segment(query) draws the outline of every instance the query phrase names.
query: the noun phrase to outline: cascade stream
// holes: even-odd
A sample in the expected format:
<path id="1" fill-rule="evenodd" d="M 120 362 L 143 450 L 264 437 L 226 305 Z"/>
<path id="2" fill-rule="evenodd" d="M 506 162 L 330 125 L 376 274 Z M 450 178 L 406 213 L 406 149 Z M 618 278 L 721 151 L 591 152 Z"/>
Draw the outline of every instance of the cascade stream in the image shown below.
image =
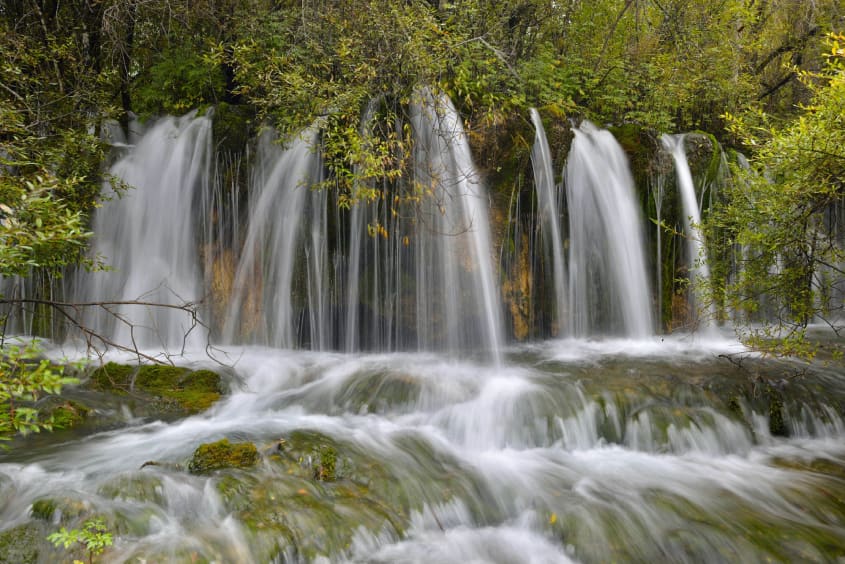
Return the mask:
<path id="1" fill-rule="evenodd" d="M 687 159 L 684 144 L 685 135 L 672 135 L 664 134 L 661 138 L 662 145 L 671 154 L 675 164 L 679 190 L 681 196 L 684 213 L 682 217 L 687 238 L 689 280 L 691 287 L 691 310 L 696 311 L 697 304 L 701 301 L 701 289 L 699 285 L 708 283 L 710 277 L 703 237 L 699 229 L 701 222 L 701 210 L 695 191 L 695 187 Z M 710 312 L 705 319 L 699 321 L 703 329 L 707 330 L 715 320 L 715 314 L 711 307 Z"/>
<path id="2" fill-rule="evenodd" d="M 131 363 L 138 358 L 110 350 L 65 390 L 66 405 L 90 405 L 84 424 L 18 439 L 0 455 L 0 561 L 51 563 L 79 557 L 45 541 L 59 527 L 80 528 L 89 517 L 101 516 L 115 540 L 101 558 L 109 562 L 291 562 L 706 562 L 835 561 L 845 557 L 845 365 L 837 358 L 805 365 L 753 355 L 717 326 L 702 334 L 657 335 L 646 230 L 628 160 L 614 135 L 587 122 L 575 129 L 558 195 L 550 144 L 535 111 L 532 159 L 534 184 L 517 196 L 536 199 L 541 235 L 559 332 L 531 342 L 508 341 L 501 275 L 494 260 L 519 226 L 496 226 L 496 197 L 473 159 L 461 116 L 447 96 L 420 88 L 408 113 L 416 147 L 395 199 L 357 200 L 350 210 L 338 210 L 319 150 L 319 123 L 280 144 L 271 131 L 257 139 L 243 198 L 215 185 L 209 117 L 162 118 L 118 150 L 111 174 L 134 186 L 96 213 L 94 250 L 115 266 L 112 271 L 80 274 L 70 291 L 79 299 L 121 302 L 140 298 L 177 304 L 212 294 L 223 304 L 204 304 L 199 314 L 219 318 L 208 336 L 198 329 L 182 340 L 189 321 L 180 309 L 160 314 L 136 305 L 88 321 L 115 341 L 136 342 L 150 357 L 185 349 L 177 365 L 219 373 L 221 397 L 210 408 L 181 413 L 170 400 L 143 401 L 143 386 L 159 385 L 166 366 L 133 373 L 125 386 L 109 388 L 121 370 L 108 361 Z M 246 467 L 199 470 L 192 462 L 199 446 L 222 440 L 256 447 Z M 72 336 L 47 350 L 54 360 L 86 355 Z M 363 132 L 379 110 L 376 100 L 361 119 Z M 693 186 L 677 157 L 680 190 Z M 176 398 L 186 398 L 188 380 L 180 380 Z M 661 192 L 661 215 L 669 215 L 669 198 Z"/>
<path id="3" fill-rule="evenodd" d="M 625 154 L 610 132 L 599 129 L 589 122 L 585 122 L 576 131 L 567 162 L 565 176 L 570 226 L 569 301 L 572 305 L 570 316 L 570 335 L 581 337 L 604 332 L 642 339 L 654 333 L 650 292 L 646 268 L 642 221 L 634 196 L 634 185 Z"/>

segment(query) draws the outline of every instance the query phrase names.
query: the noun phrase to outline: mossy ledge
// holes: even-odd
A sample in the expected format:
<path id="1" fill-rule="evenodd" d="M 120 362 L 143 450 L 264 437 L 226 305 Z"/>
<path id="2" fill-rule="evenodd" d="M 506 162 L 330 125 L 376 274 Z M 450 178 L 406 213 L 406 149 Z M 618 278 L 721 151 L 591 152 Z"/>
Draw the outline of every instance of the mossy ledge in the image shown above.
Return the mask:
<path id="1" fill-rule="evenodd" d="M 120 394 L 140 393 L 149 395 L 174 404 L 179 408 L 191 414 L 205 411 L 220 399 L 223 387 L 220 375 L 207 369 L 193 371 L 184 367 L 161 365 L 152 365 L 130 366 L 110 362 L 92 371 L 89 377 L 87 386 L 96 391 Z"/>

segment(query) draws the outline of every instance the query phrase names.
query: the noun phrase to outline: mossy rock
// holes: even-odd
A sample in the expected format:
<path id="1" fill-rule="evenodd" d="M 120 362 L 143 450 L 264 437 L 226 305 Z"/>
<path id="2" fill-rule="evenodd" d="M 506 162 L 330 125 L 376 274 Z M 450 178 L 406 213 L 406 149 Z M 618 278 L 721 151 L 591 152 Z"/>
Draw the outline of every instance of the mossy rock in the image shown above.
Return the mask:
<path id="1" fill-rule="evenodd" d="M 303 397 L 299 402 L 302 406 L 317 412 L 341 415 L 348 412 L 359 413 L 388 413 L 407 410 L 407 406 L 416 404 L 423 390 L 423 383 L 417 378 L 411 375 L 386 371 L 381 371 L 350 379 L 332 397 Z"/>
<path id="2" fill-rule="evenodd" d="M 93 390 L 121 395 L 132 394 L 146 394 L 163 400 L 165 409 L 169 403 L 177 409 L 183 410 L 189 413 L 198 413 L 207 409 L 220 399 L 223 388 L 220 375 L 210 370 L 201 370 L 193 371 L 187 368 L 165 365 L 152 365 L 132 366 L 122 365 L 110 362 L 93 371 L 89 377 L 88 386 Z"/>
<path id="3" fill-rule="evenodd" d="M 267 473 L 234 473 L 223 475 L 216 485 L 226 508 L 244 525 L 251 547 L 260 547 L 260 560 L 271 560 L 279 554 L 295 555 L 305 561 L 312 561 L 319 556 L 338 554 L 348 547 L 355 535 L 361 528 L 380 534 L 388 532 L 398 539 L 407 524 L 407 517 L 396 513 L 395 508 L 381 500 L 372 497 L 368 488 L 347 480 L 323 482 L 308 476 L 284 473 L 284 467 L 270 466 Z"/>
<path id="4" fill-rule="evenodd" d="M 52 421 L 52 425 L 54 429 L 69 429 L 83 424 L 88 418 L 91 408 L 75 400 L 70 400 L 58 397 L 51 397 L 48 405 L 44 406 L 39 406 L 39 418 L 44 422 Z"/>
<path id="5" fill-rule="evenodd" d="M 305 478 L 312 478 L 319 481 L 331 482 L 354 474 L 352 461 L 339 453 L 348 450 L 347 445 L 342 444 L 328 436 L 316 431 L 310 431 L 298 430 L 293 432 L 286 438 L 278 440 L 276 452 L 269 458 L 283 467 L 288 475 L 295 474 Z"/>
<path id="6" fill-rule="evenodd" d="M 776 392 L 770 390 L 769 395 L 769 431 L 773 436 L 786 437 L 790 435 L 784 418 L 784 405 L 782 395 Z"/>
<path id="7" fill-rule="evenodd" d="M 30 511 L 32 518 L 41 521 L 50 522 L 57 521 L 64 525 L 70 524 L 91 512 L 91 504 L 86 500 L 82 500 L 71 497 L 46 497 L 35 500 L 32 505 Z"/>
<path id="8" fill-rule="evenodd" d="M 88 386 L 92 389 L 99 391 L 118 393 L 127 393 L 131 390 L 132 380 L 137 368 L 137 367 L 125 365 L 110 362 L 92 371 L 89 377 Z"/>
<path id="9" fill-rule="evenodd" d="M 233 468 L 249 468 L 256 465 L 260 457 L 256 447 L 253 443 L 230 443 L 228 439 L 223 439 L 214 443 L 201 444 L 195 451 L 188 465 L 188 471 L 193 474 L 205 474 L 217 470 Z"/>
<path id="10" fill-rule="evenodd" d="M 434 449 L 424 440 L 412 434 L 398 438 L 399 456 L 386 459 L 355 443 L 310 429 L 299 429 L 291 432 L 273 446 L 263 451 L 267 463 L 253 470 L 222 473 L 214 482 L 225 507 L 244 525 L 250 546 L 259 547 L 260 559 L 271 560 L 279 554 L 293 555 L 305 561 L 342 554 L 362 528 L 372 533 L 399 540 L 411 522 L 413 512 L 422 510 L 424 506 L 446 503 L 456 498 L 469 499 L 470 513 L 481 523 L 498 521 L 502 516 L 483 508 L 488 498 L 482 481 L 466 476 L 467 469 L 456 467 L 459 463 L 447 454 Z"/>
<path id="11" fill-rule="evenodd" d="M 44 498 L 34 501 L 31 508 L 31 514 L 33 518 L 45 521 L 52 521 L 52 518 L 57 508 L 57 503 L 54 499 L 48 498 Z"/>
<path id="12" fill-rule="evenodd" d="M 7 530 L 0 533 L 0 564 L 33 564 L 39 561 L 39 555 L 44 537 L 44 532 L 39 526 L 30 523 Z"/>

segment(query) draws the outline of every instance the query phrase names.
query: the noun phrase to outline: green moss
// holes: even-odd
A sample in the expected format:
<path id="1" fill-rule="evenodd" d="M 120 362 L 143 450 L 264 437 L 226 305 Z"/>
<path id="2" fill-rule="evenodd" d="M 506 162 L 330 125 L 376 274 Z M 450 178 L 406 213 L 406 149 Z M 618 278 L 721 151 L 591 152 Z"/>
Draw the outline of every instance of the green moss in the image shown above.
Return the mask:
<path id="1" fill-rule="evenodd" d="M 76 401 L 68 400 L 51 411 L 48 415 L 52 415 L 54 427 L 61 429 L 75 427 L 85 422 L 91 410 L 86 406 Z"/>
<path id="2" fill-rule="evenodd" d="M 106 391 L 114 393 L 126 393 L 130 390 L 133 376 L 136 370 L 136 367 L 109 362 L 93 371 L 90 376 L 89 381 L 89 387 L 98 391 Z"/>
<path id="3" fill-rule="evenodd" d="M 144 365 L 139 368 L 134 383 L 134 388 L 144 391 L 156 393 L 165 393 L 176 386 L 184 374 L 188 372 L 187 368 L 164 365 Z"/>
<path id="4" fill-rule="evenodd" d="M 202 474 L 221 469 L 234 468 L 248 468 L 253 466 L 259 461 L 259 455 L 254 443 L 230 443 L 227 438 L 213 443 L 201 444 L 195 451 L 188 465 L 189 472 L 196 474 Z"/>
<path id="5" fill-rule="evenodd" d="M 335 481 L 337 476 L 337 462 L 338 454 L 335 448 L 330 446 L 323 449 L 320 456 L 320 465 L 315 471 L 315 478 L 321 481 Z"/>
<path id="6" fill-rule="evenodd" d="M 780 394 L 770 389 L 769 392 L 769 427 L 770 433 L 774 436 L 788 436 L 788 431 L 783 414 L 784 410 L 783 399 Z"/>
<path id="7" fill-rule="evenodd" d="M 0 564 L 33 564 L 39 561 L 39 545 L 42 540 L 42 531 L 36 525 L 30 524 L 26 524 L 0 533 Z"/>
<path id="8" fill-rule="evenodd" d="M 109 363 L 92 372 L 89 381 L 89 387 L 98 391 L 121 394 L 147 394 L 174 404 L 176 408 L 191 413 L 203 412 L 220 399 L 222 386 L 220 376 L 215 372 L 208 370 L 192 371 L 188 368 L 164 365 L 143 365 L 138 367 Z"/>
<path id="9" fill-rule="evenodd" d="M 47 521 L 51 521 L 57 507 L 57 502 L 54 500 L 49 498 L 45 498 L 34 501 L 31 510 L 31 514 L 33 518 Z"/>

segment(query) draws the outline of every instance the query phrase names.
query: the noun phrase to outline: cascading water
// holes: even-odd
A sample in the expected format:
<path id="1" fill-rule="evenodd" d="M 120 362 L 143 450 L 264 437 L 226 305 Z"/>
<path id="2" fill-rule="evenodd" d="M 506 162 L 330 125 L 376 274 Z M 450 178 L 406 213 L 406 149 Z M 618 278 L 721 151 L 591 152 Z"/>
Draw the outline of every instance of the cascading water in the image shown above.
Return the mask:
<path id="1" fill-rule="evenodd" d="M 116 194 L 111 184 L 105 185 L 106 202 L 96 213 L 94 220 L 93 256 L 102 257 L 109 271 L 80 274 L 75 291 L 76 300 L 82 302 L 113 302 L 134 301 L 175 305 L 198 302 L 202 297 L 193 208 L 199 191 L 207 190 L 211 153 L 211 119 L 190 114 L 181 118 L 163 118 L 152 125 L 110 170 L 110 174 L 127 187 L 125 192 Z M 173 308 L 118 304 L 110 307 L 110 311 L 92 310 L 86 321 L 92 329 L 124 346 L 157 347 L 166 350 L 181 346 L 194 347 L 207 341 L 202 327 L 196 327 L 188 313 Z"/>
<path id="2" fill-rule="evenodd" d="M 746 382 L 716 355 L 741 351 L 727 343 L 698 348 L 669 336 L 664 342 L 590 341 L 549 342 L 517 351 L 503 367 L 457 361 L 433 354 L 348 355 L 252 348 L 230 350 L 238 358 L 228 395 L 206 413 L 165 423 L 154 418 L 117 420 L 103 411 L 88 423 L 102 431 L 40 436 L 0 457 L 0 557 L 11 539 L 39 550 L 39 562 L 56 562 L 69 557 L 44 539 L 61 526 L 77 528 L 91 515 L 103 516 L 116 541 L 103 557 L 110 562 L 276 562 L 299 561 L 445 562 L 770 561 L 834 561 L 845 542 L 845 512 L 839 495 L 845 460 L 845 422 L 834 406 L 845 397 L 839 369 L 816 364 L 787 384 L 793 398 L 777 406 L 763 394 L 746 395 Z M 206 474 L 184 470 L 196 447 L 224 438 L 255 443 L 261 462 L 246 469 L 222 469 Z M 747 358 L 761 382 L 780 379 L 790 363 Z"/>
<path id="3" fill-rule="evenodd" d="M 486 198 L 472 163 L 468 143 L 457 113 L 447 98 L 421 91 L 420 101 L 411 108 L 415 141 L 413 190 L 420 189 L 419 204 L 406 205 L 400 202 L 359 202 L 342 220 L 339 212 L 330 223 L 326 210 L 336 206 L 326 191 L 308 190 L 320 180 L 321 163 L 314 150 L 317 140 L 315 128 L 294 141 L 286 151 L 277 148 L 267 136 L 261 142 L 259 173 L 253 183 L 248 228 L 234 283 L 234 290 L 224 334 L 230 343 L 242 338 L 286 349 L 306 345 L 317 351 L 337 347 L 351 352 L 363 349 L 390 350 L 413 348 L 421 350 L 483 351 L 497 359 L 501 346 L 500 304 L 492 268 Z M 330 227 L 339 232 L 348 224 L 349 239 L 329 245 Z M 309 338 L 305 339 L 306 319 Z"/>
<path id="4" fill-rule="evenodd" d="M 643 338 L 653 334 L 651 294 L 646 273 L 646 253 L 641 229 L 642 221 L 634 194 L 634 185 L 625 154 L 610 132 L 598 129 L 591 123 L 585 122 L 574 131 L 575 135 L 565 169 L 566 191 L 570 225 L 569 270 L 569 334 L 576 337 L 587 336 L 598 332 Z"/>
<path id="5" fill-rule="evenodd" d="M 701 286 L 709 283 L 710 276 L 708 263 L 702 234 L 699 229 L 701 222 L 701 210 L 696 196 L 694 183 L 687 159 L 684 144 L 685 135 L 671 135 L 665 134 L 661 136 L 661 144 L 671 154 L 675 164 L 679 190 L 682 202 L 684 228 L 687 235 L 688 263 L 689 281 L 691 288 L 690 296 L 692 311 L 697 312 L 702 302 Z M 708 330 L 713 327 L 713 323 L 716 317 L 712 305 L 703 318 L 699 319 L 699 329 Z"/>
<path id="6" fill-rule="evenodd" d="M 545 255 L 552 265 L 552 274 L 555 296 L 558 330 L 559 335 L 567 319 L 567 307 L 566 268 L 560 229 L 560 213 L 558 207 L 558 196 L 554 180 L 554 176 L 549 146 L 541 119 L 536 109 L 530 109 L 531 119 L 535 129 L 535 138 L 531 156 L 542 227 Z"/>
<path id="7" fill-rule="evenodd" d="M 325 208 L 324 195 L 310 189 L 320 180 L 321 160 L 316 151 L 318 131 L 313 128 L 296 137 L 285 151 L 278 146 L 272 134 L 266 132 L 259 141 L 258 170 L 251 182 L 249 219 L 243 249 L 234 279 L 233 292 L 224 332 L 227 342 L 246 340 L 283 348 L 293 348 L 301 345 L 302 318 L 305 300 L 309 305 L 310 343 L 316 349 L 327 348 L 329 326 L 324 321 L 325 296 L 323 275 L 325 262 Z M 305 233 L 306 219 L 310 215 L 311 230 Z M 296 290 L 301 294 L 305 288 L 307 296 L 294 295 Z M 293 279 L 298 273 L 303 278 L 297 282 Z M 301 271 L 302 263 L 306 263 L 306 272 Z"/>
<path id="8" fill-rule="evenodd" d="M 284 350 L 289 347 L 366 346 L 379 349 L 475 347 L 498 351 L 499 308 L 490 259 L 486 206 L 456 112 L 446 99 L 424 91 L 413 113 L 418 200 L 363 203 L 360 214 L 343 217 L 326 191 L 311 191 L 322 170 L 311 129 L 283 150 L 268 137 L 259 143 L 261 165 L 252 183 L 247 234 L 205 236 L 242 242 L 228 326 L 231 339 L 270 343 L 279 348 L 222 346 L 224 354 L 238 362 L 222 371 L 201 350 L 180 358 L 180 364 L 218 370 L 227 393 L 205 412 L 191 415 L 170 411 L 170 400 L 144 402 L 142 372 L 131 376 L 133 391 L 107 386 L 122 368 L 97 364 L 99 372 L 64 390 L 63 409 L 91 408 L 83 425 L 16 439 L 9 451 L 0 451 L 0 561 L 46 563 L 85 557 L 81 549 L 54 547 L 46 538 L 60 528 L 81 529 L 89 518 L 101 517 L 115 540 L 100 558 L 110 562 L 471 562 L 836 561 L 845 545 L 845 508 L 840 495 L 845 467 L 845 391 L 840 360 L 799 366 L 801 378 L 783 378 L 797 367 L 785 360 L 745 356 L 743 368 L 756 375 L 754 386 L 721 357 L 749 353 L 737 343 L 686 338 L 552 341 L 512 347 L 501 364 L 433 352 L 344 355 L 332 352 Z M 591 277 L 571 276 L 570 293 L 594 286 L 603 308 L 583 311 L 582 331 L 649 335 L 632 320 L 650 320 L 642 245 L 625 162 L 609 135 L 586 125 L 577 132 L 566 171 L 574 266 Z M 120 163 L 129 171 L 150 168 L 137 158 L 177 159 L 181 142 L 199 152 L 205 137 L 183 138 L 202 120 L 171 120 L 171 135 L 147 133 L 167 150 L 164 158 L 141 140 Z M 256 465 L 203 472 L 189 463 L 194 453 L 222 439 L 253 443 Z M 331 310 L 339 304 L 368 310 L 352 320 Z M 332 325 L 362 333 L 357 345 Z M 145 216 L 146 206 L 110 210 Z M 624 301 L 636 302 L 637 315 L 626 315 Z M 152 368 L 156 385 L 165 381 L 161 367 Z M 630 266 L 620 254 L 635 258 L 643 273 Z M 191 182 L 174 183 L 170 190 L 187 191 Z M 172 207 L 177 194 L 167 194 L 162 203 Z M 341 286 L 338 279 L 355 275 L 359 279 Z M 211 219 L 204 232 L 224 227 Z"/>
<path id="9" fill-rule="evenodd" d="M 493 272 L 486 195 L 473 163 L 468 141 L 460 117 L 448 97 L 442 94 L 436 96 L 427 89 L 418 92 L 419 101 L 411 107 L 411 119 L 415 135 L 415 188 L 425 194 L 416 217 L 417 227 L 414 240 L 416 273 L 416 316 L 419 347 L 427 351 L 435 346 L 456 352 L 482 347 L 498 358 L 502 345 L 500 299 Z"/>
<path id="10" fill-rule="evenodd" d="M 361 347 L 359 304 L 361 300 L 360 289 L 360 278 L 364 262 L 368 260 L 372 264 L 378 264 L 377 242 L 372 247 L 375 252 L 373 257 L 367 255 L 366 227 L 367 211 L 377 216 L 377 207 L 370 205 L 366 202 L 356 201 L 350 211 L 347 268 L 346 310 L 345 347 L 346 352 L 357 352 Z M 361 132 L 364 139 L 369 141 L 372 136 L 372 123 L 377 111 L 379 100 L 371 100 L 361 120 Z M 370 332 L 379 333 L 379 329 L 372 325 L 378 325 L 377 321 L 369 320 Z M 376 297 L 380 291 L 376 282 L 373 291 Z M 373 224 L 378 223 L 377 219 L 371 217 Z M 362 188 L 361 184 L 356 184 L 356 189 Z M 378 275 L 373 281 L 378 280 Z"/>

